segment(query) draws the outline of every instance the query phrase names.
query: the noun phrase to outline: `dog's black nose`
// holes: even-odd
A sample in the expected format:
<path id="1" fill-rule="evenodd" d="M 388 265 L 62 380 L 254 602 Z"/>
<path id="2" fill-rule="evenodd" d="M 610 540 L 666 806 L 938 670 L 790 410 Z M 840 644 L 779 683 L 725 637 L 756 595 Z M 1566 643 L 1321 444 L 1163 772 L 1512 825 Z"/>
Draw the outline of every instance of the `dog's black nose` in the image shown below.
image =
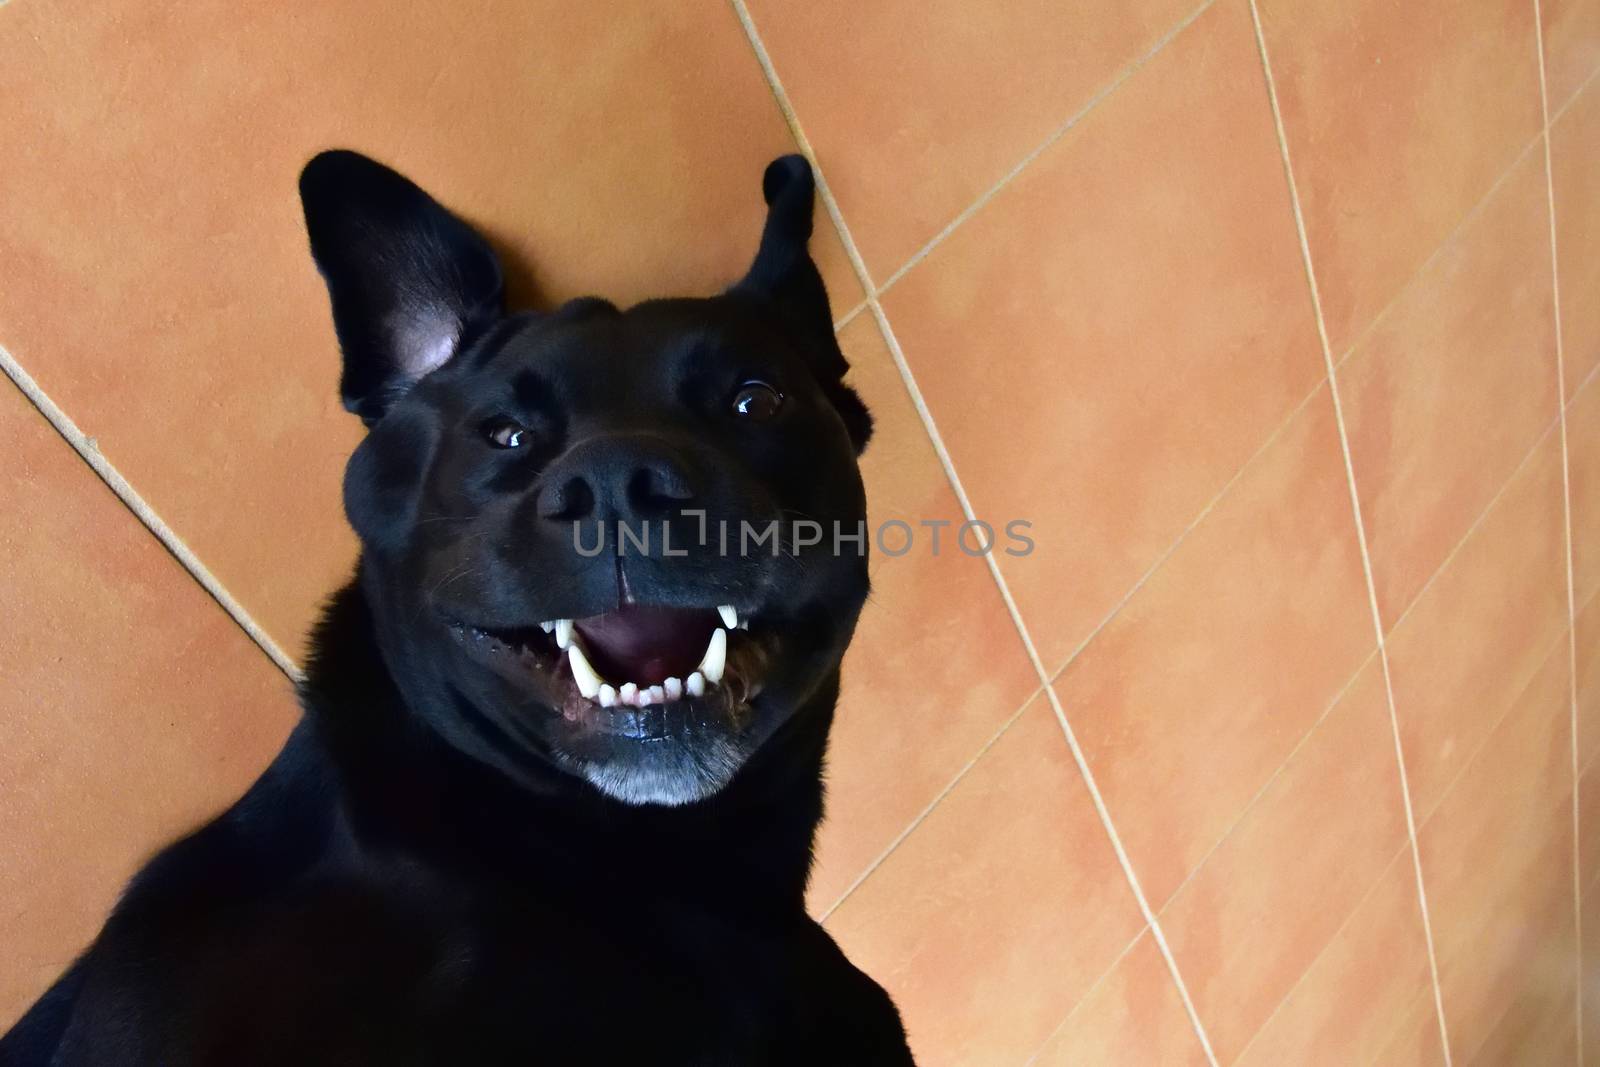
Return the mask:
<path id="1" fill-rule="evenodd" d="M 562 522 L 589 518 L 643 520 L 662 516 L 693 504 L 697 494 L 687 463 L 677 457 L 666 441 L 646 435 L 608 435 L 581 443 L 559 459 L 545 473 L 536 501 L 540 518 Z"/>

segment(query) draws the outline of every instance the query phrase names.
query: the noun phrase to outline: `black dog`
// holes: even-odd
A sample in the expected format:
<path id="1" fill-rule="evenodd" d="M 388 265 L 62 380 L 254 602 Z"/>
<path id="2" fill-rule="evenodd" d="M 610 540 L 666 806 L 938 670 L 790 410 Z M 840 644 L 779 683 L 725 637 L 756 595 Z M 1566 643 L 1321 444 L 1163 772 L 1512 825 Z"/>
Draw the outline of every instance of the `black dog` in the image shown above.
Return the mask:
<path id="1" fill-rule="evenodd" d="M 912 1062 L 895 1007 L 804 912 L 803 894 L 822 805 L 821 768 L 845 650 L 867 591 L 859 455 L 872 422 L 844 375 L 824 287 L 806 249 L 812 226 L 813 176 L 799 156 L 776 160 L 763 178 L 769 219 L 748 277 L 717 298 L 651 301 L 623 311 L 600 299 L 576 300 L 549 314 L 504 315 L 500 263 L 477 234 L 402 176 L 351 152 L 327 152 L 306 166 L 300 185 L 313 256 L 327 283 L 344 360 L 342 397 L 371 429 L 347 466 L 344 507 L 364 546 L 355 580 L 332 599 L 312 638 L 301 721 L 274 764 L 229 812 L 159 854 L 134 881 L 93 945 L 0 1043 L 0 1064 L 298 1065 L 329 1064 L 903 1064 Z"/>

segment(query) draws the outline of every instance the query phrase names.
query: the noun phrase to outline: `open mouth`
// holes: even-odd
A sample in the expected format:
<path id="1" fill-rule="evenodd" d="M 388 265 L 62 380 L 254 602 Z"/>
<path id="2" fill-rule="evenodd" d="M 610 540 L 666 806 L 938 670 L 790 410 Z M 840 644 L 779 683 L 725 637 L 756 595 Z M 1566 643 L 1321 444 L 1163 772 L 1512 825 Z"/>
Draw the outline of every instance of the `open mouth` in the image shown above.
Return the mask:
<path id="1" fill-rule="evenodd" d="M 546 676 L 569 714 L 581 706 L 648 708 L 692 700 L 738 708 L 760 692 L 759 672 L 765 658 L 759 636 L 750 633 L 750 622 L 731 605 L 708 608 L 685 608 L 629 603 L 605 613 L 584 618 L 547 620 L 535 627 L 501 630 L 456 626 L 457 633 L 498 665 L 515 666 Z"/>

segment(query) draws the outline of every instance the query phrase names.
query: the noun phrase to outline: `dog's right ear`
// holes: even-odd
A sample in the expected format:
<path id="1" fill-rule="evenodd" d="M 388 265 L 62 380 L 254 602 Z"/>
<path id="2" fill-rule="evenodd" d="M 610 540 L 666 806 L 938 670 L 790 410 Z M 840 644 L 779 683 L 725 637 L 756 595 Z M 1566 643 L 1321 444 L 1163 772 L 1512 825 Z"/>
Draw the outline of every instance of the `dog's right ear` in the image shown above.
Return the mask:
<path id="1" fill-rule="evenodd" d="M 329 291 L 334 322 L 344 361 L 340 387 L 344 405 L 371 426 L 424 375 L 441 366 L 503 314 L 503 277 L 498 259 L 483 238 L 412 182 L 384 165 L 352 151 L 334 150 L 317 155 L 303 168 L 299 185 L 312 254 Z"/>

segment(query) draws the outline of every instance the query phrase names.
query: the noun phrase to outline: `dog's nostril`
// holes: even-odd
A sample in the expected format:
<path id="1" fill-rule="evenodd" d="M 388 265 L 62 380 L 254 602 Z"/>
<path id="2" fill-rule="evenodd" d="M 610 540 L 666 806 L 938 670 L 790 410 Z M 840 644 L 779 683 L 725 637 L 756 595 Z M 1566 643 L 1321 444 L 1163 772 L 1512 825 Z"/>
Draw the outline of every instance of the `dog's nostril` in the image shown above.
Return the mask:
<path id="1" fill-rule="evenodd" d="M 675 465 L 665 461 L 660 461 L 641 466 L 634 470 L 627 485 L 628 502 L 636 510 L 649 512 L 681 506 L 693 500 L 695 495 L 686 476 Z"/>
<path id="2" fill-rule="evenodd" d="M 593 490 L 584 478 L 575 476 L 548 485 L 539 493 L 538 506 L 540 517 L 553 520 L 574 520 L 587 517 L 594 511 L 595 499 Z"/>

